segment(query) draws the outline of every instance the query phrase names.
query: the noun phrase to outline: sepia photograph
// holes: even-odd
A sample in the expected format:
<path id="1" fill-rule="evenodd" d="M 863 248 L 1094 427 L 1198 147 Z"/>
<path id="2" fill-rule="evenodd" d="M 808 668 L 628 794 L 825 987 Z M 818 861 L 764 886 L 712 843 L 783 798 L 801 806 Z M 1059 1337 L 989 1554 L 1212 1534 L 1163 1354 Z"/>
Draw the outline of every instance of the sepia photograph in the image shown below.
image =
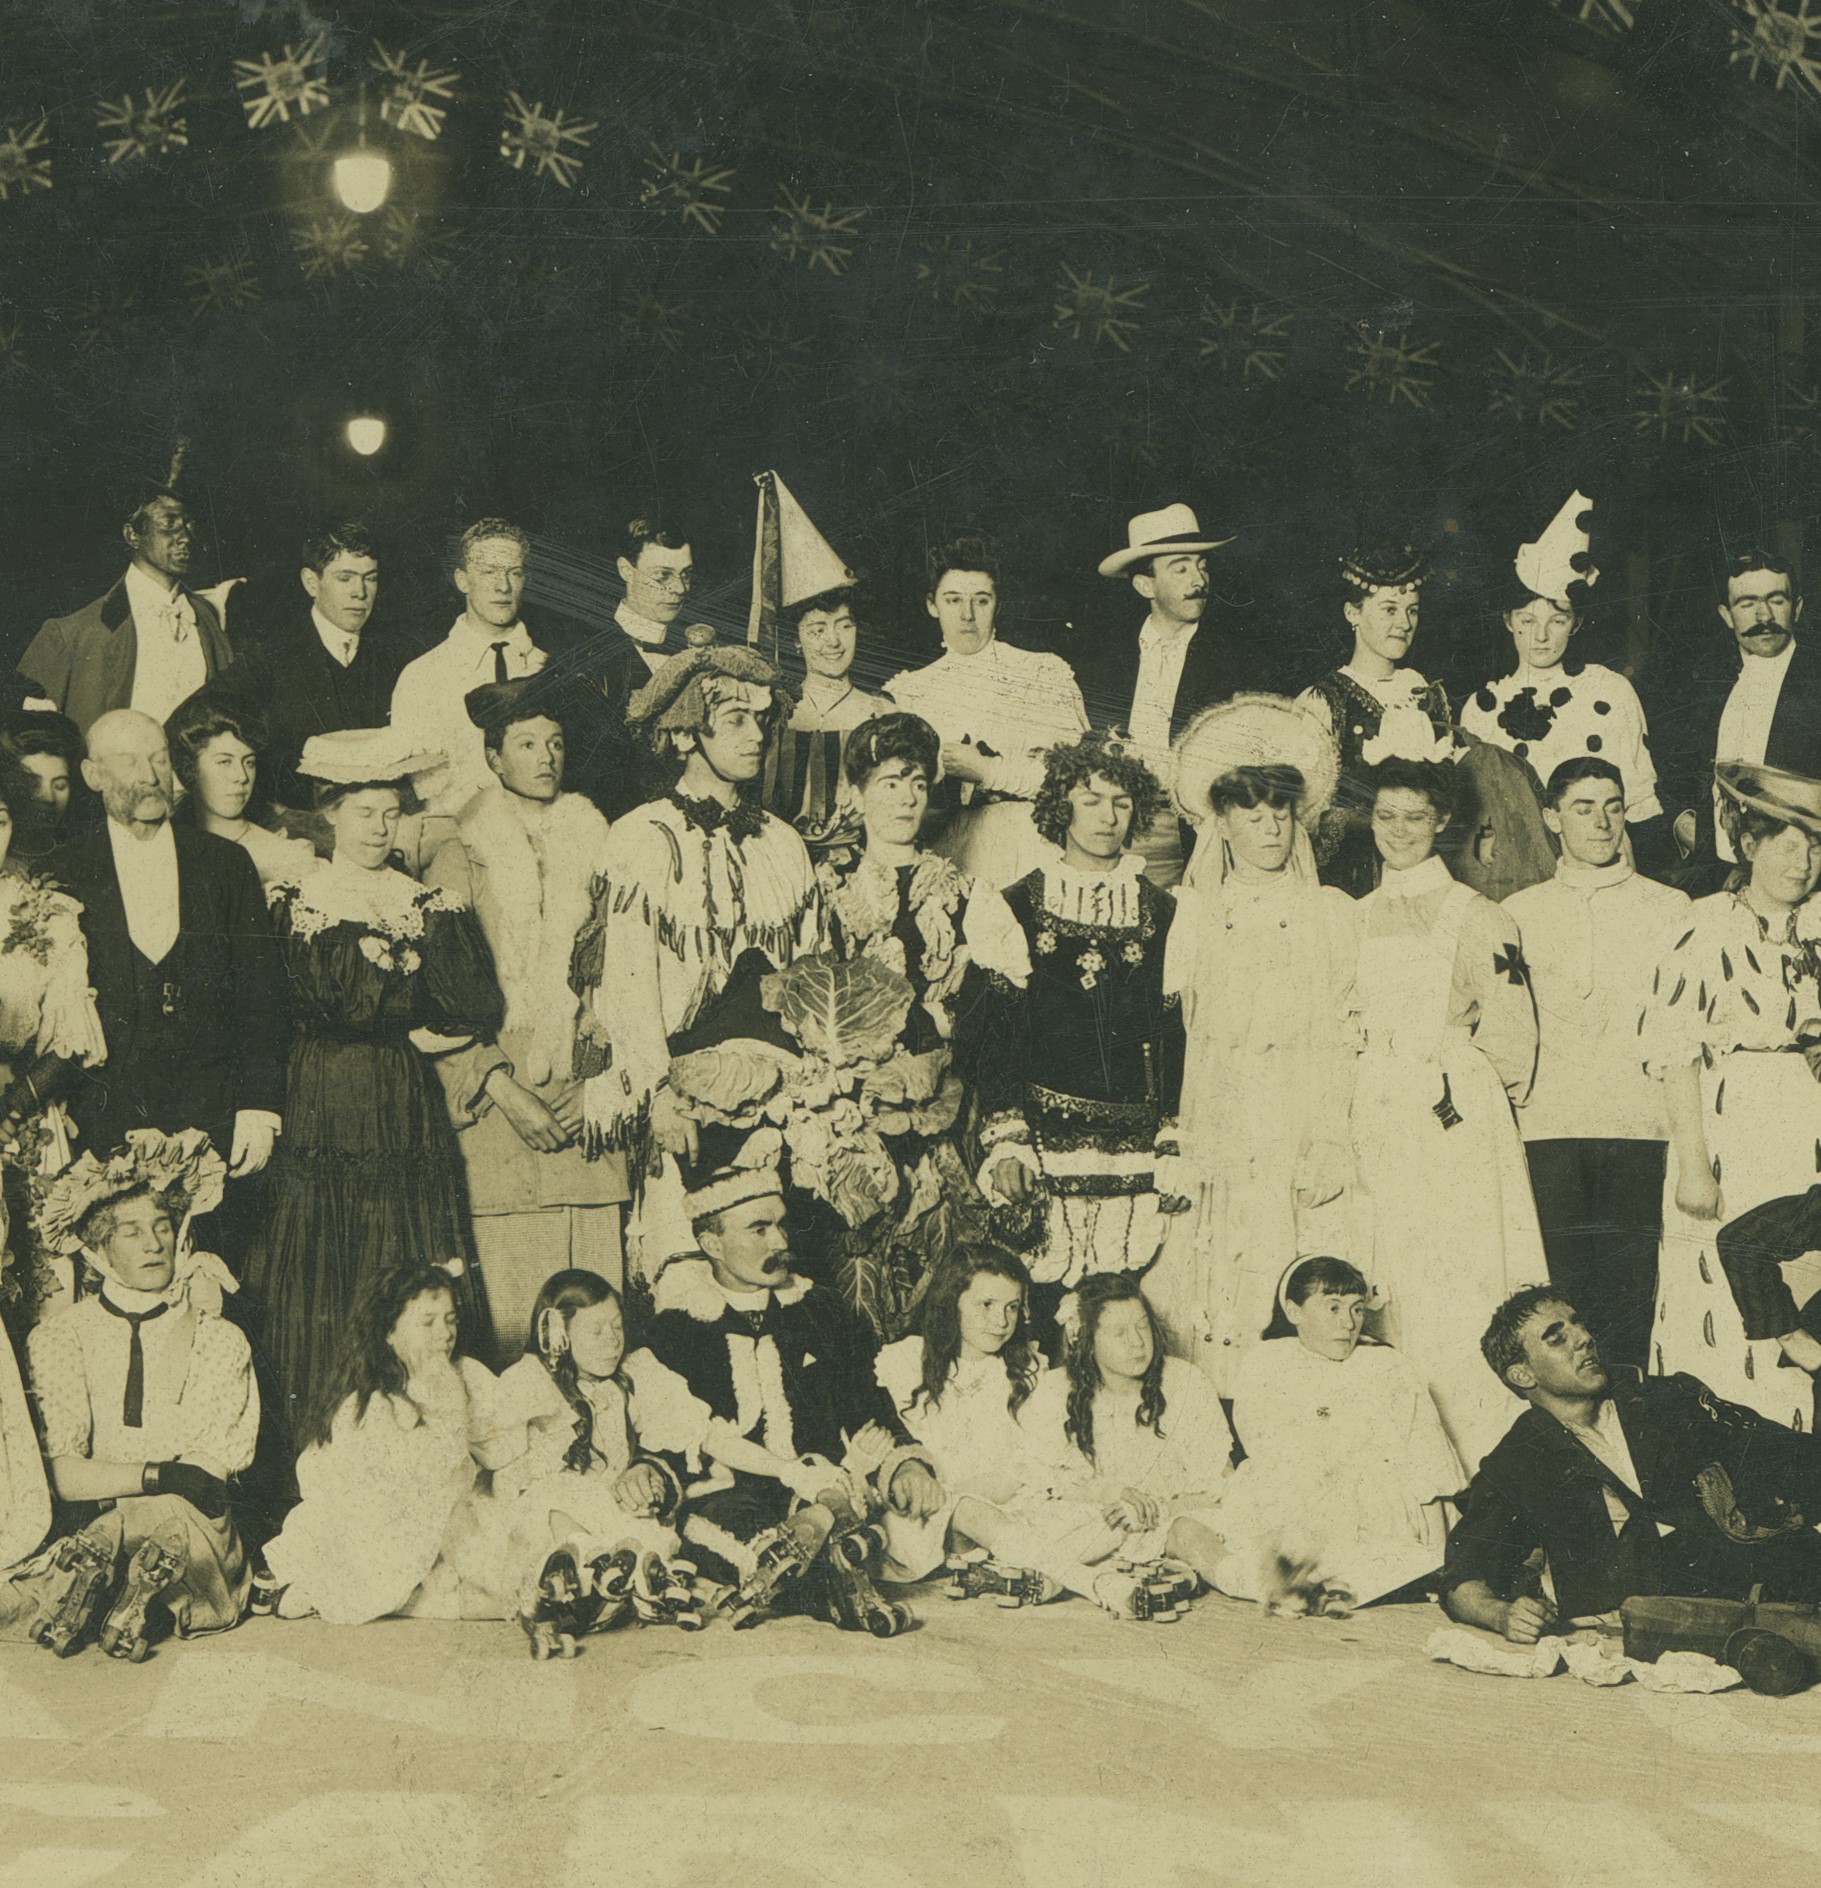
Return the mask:
<path id="1" fill-rule="evenodd" d="M 1821 1862 L 1821 1080 L 1821 664 L 1803 593 L 1821 530 L 1821 0 L 0 0 L 0 1888 L 950 1888 L 1782 1888 Z"/>

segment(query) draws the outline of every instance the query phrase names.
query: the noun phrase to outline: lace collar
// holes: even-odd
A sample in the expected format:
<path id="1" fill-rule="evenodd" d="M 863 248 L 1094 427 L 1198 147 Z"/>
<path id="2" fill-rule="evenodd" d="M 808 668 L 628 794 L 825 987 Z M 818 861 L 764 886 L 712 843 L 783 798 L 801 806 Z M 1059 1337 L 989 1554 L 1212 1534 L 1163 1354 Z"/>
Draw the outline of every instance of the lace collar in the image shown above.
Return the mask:
<path id="1" fill-rule="evenodd" d="M 392 869 L 356 875 L 329 867 L 310 872 L 302 882 L 274 885 L 273 898 L 289 900 L 292 932 L 305 940 L 344 922 L 393 939 L 417 939 L 424 933 L 426 913 L 457 908 L 445 894 Z"/>

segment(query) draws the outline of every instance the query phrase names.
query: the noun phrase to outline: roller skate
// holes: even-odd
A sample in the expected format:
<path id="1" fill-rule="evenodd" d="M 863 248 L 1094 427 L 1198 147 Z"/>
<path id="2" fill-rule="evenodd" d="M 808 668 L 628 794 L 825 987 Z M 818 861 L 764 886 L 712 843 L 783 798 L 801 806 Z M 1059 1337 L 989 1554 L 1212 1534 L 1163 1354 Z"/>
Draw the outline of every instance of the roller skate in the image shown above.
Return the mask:
<path id="1" fill-rule="evenodd" d="M 653 1551 L 638 1557 L 631 1585 L 631 1604 L 640 1624 L 672 1624 L 686 1631 L 701 1630 L 705 1623 L 701 1599 L 695 1588 L 695 1568 L 687 1560 L 667 1560 Z"/>
<path id="2" fill-rule="evenodd" d="M 1153 1619 L 1180 1617 L 1202 1590 L 1202 1582 L 1198 1574 L 1183 1562 L 1168 1556 L 1161 1556 L 1151 1562 L 1118 1562 L 1118 1572 L 1131 1576 L 1144 1590 L 1148 1610 L 1140 1616 Z"/>
<path id="3" fill-rule="evenodd" d="M 813 1506 L 802 1509 L 781 1525 L 762 1534 L 751 1544 L 755 1562 L 732 1596 L 729 1615 L 733 1630 L 749 1630 L 775 1607 L 781 1594 L 812 1566 L 827 1542 L 832 1521 L 825 1507 Z"/>
<path id="4" fill-rule="evenodd" d="M 1163 1591 L 1154 1591 L 1145 1570 L 1127 1565 L 1124 1569 L 1101 1572 L 1091 1583 L 1091 1597 L 1107 1611 L 1123 1621 L 1162 1624 L 1173 1623 L 1185 1615 L 1188 1609 L 1185 1604 L 1168 1599 Z"/>
<path id="5" fill-rule="evenodd" d="M 534 1587 L 519 1611 L 519 1623 L 529 1639 L 532 1658 L 540 1662 L 554 1658 L 572 1658 L 579 1655 L 579 1638 L 594 1622 L 596 1611 L 574 1554 L 566 1547 L 547 1556 Z"/>
<path id="6" fill-rule="evenodd" d="M 908 1607 L 882 1599 L 872 1582 L 884 1545 L 883 1531 L 875 1524 L 847 1529 L 830 1540 L 822 1565 L 818 1611 L 840 1630 L 868 1632 L 877 1637 L 890 1638 L 909 1629 L 914 1622 Z"/>
<path id="7" fill-rule="evenodd" d="M 39 1612 L 31 1630 L 31 1637 L 59 1657 L 67 1657 L 76 1647 L 101 1604 L 114 1573 L 114 1554 L 85 1530 L 56 1543 L 38 1602 Z"/>
<path id="8" fill-rule="evenodd" d="M 147 1632 L 150 1608 L 186 1571 L 185 1558 L 181 1551 L 154 1539 L 143 1541 L 129 1560 L 123 1586 L 100 1627 L 99 1642 L 105 1655 L 136 1663 L 145 1661 L 151 1655 Z"/>
<path id="9" fill-rule="evenodd" d="M 1010 1609 L 1049 1602 L 1059 1597 L 1062 1590 L 1057 1583 L 1034 1569 L 1004 1567 L 993 1561 L 984 1550 L 953 1556 L 947 1560 L 948 1582 L 945 1595 L 954 1601 L 992 1595 L 1000 1607 Z"/>

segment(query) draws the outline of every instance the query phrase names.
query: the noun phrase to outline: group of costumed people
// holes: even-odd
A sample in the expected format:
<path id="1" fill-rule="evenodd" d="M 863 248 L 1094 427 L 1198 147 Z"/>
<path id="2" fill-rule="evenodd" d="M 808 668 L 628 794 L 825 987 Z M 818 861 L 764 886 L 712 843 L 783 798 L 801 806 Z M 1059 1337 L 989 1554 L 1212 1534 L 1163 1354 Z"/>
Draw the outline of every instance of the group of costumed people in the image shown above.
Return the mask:
<path id="1" fill-rule="evenodd" d="M 240 833 L 253 746 L 219 697 L 180 704 L 167 731 L 130 710 L 94 721 L 87 760 L 113 820 L 163 844 L 174 752 L 201 829 L 238 842 L 268 894 L 272 998 L 288 1018 L 280 1138 L 253 1226 L 227 1193 L 273 1149 L 258 1095 L 225 1096 L 204 1128 L 133 1127 L 74 1152 L 63 1094 L 182 1009 L 173 958 L 118 1017 L 90 994 L 79 899 L 32 874 L 0 878 L 16 910 L 0 959 L 13 1265 L 35 1270 L 25 1383 L 0 1345 L 0 1635 L 127 1658 L 245 1617 L 518 1619 L 541 1658 L 618 1624 L 749 1626 L 782 1609 L 889 1637 L 910 1621 L 898 1590 L 929 1578 L 1017 1606 L 1082 1594 L 1122 1620 L 1172 1620 L 1202 1591 L 1308 1613 L 1443 1590 L 1458 1616 L 1524 1636 L 1519 1539 L 1548 1530 L 1519 1500 L 1472 1495 L 1475 1466 L 1505 1461 L 1516 1395 L 1559 1416 L 1540 1345 L 1673 1371 L 1724 1327 L 1738 1374 L 1714 1387 L 1796 1430 L 1820 1351 L 1785 1264 L 1821 1242 L 1817 1081 L 1821 785 L 1762 766 L 1717 769 L 1742 884 L 1698 904 L 1637 874 L 1663 823 L 1637 698 L 1610 669 L 1561 670 L 1593 580 L 1580 494 L 1518 558 L 1506 618 L 1519 666 L 1454 719 L 1440 690 L 1407 665 L 1426 567 L 1408 546 L 1343 560 L 1351 658 L 1300 697 L 1246 689 L 1174 724 L 1140 672 L 1132 728 L 1095 731 L 1066 663 L 998 642 L 989 549 L 965 539 L 931 562 L 945 657 L 856 700 L 852 606 L 841 595 L 798 599 L 802 689 L 767 655 L 693 627 L 626 694 L 626 754 L 668 787 L 608 815 L 564 785 L 568 739 L 597 709 L 571 670 L 506 674 L 465 692 L 461 760 L 492 778 L 456 809 L 437 797 L 455 759 L 398 725 L 313 734 L 292 769 L 313 805 L 287 832 Z M 1699 1261 L 1605 1267 L 1584 1236 L 1605 1150 Z M 1132 521 L 1135 550 L 1106 560 L 1162 612 L 1168 582 L 1202 583 L 1213 541 L 1178 507 Z M 491 520 L 462 576 L 472 598 L 511 531 Z M 1587 1446 L 1628 1487 L 1636 1468 L 1589 1417 Z M 159 961 L 119 864 L 133 950 Z"/>

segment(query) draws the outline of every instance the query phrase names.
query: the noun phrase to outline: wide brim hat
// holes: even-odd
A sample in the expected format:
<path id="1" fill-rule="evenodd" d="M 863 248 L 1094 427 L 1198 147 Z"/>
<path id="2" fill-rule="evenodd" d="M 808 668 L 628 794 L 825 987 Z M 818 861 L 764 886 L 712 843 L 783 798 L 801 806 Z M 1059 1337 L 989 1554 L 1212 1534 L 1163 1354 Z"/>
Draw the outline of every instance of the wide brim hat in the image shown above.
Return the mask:
<path id="1" fill-rule="evenodd" d="M 1117 576 L 1140 562 L 1154 557 L 1214 550 L 1234 541 L 1234 534 L 1215 536 L 1204 533 L 1192 508 L 1185 503 L 1175 503 L 1153 512 L 1138 514 L 1129 520 L 1127 546 L 1103 559 L 1096 568 L 1103 577 Z"/>
<path id="2" fill-rule="evenodd" d="M 1333 736 L 1316 717 L 1284 695 L 1243 692 L 1195 717 L 1175 745 L 1174 796 L 1181 817 L 1197 825 L 1211 815 L 1210 791 L 1216 781 L 1242 767 L 1291 766 L 1301 774 L 1304 784 L 1296 812 L 1305 827 L 1312 825 L 1331 804 L 1339 779 L 1341 757 Z"/>
<path id="3" fill-rule="evenodd" d="M 463 699 L 468 720 L 482 731 L 503 731 L 514 722 L 538 718 L 551 718 L 566 728 L 577 712 L 580 677 L 554 662 L 536 673 L 500 682 L 486 682 L 467 692 Z"/>
<path id="4" fill-rule="evenodd" d="M 1717 763 L 1714 777 L 1720 790 L 1738 805 L 1821 834 L 1821 781 L 1779 768 L 1737 761 Z"/>
<path id="5" fill-rule="evenodd" d="M 717 679 L 771 691 L 786 713 L 795 700 L 776 664 L 748 645 L 717 643 L 710 625 L 689 625 L 683 633 L 690 646 L 668 658 L 628 702 L 626 717 L 629 728 L 657 733 L 697 733 L 708 723 L 708 698 L 703 685 Z"/>
<path id="6" fill-rule="evenodd" d="M 403 782 L 441 766 L 447 757 L 440 751 L 419 749 L 404 733 L 390 727 L 339 730 L 310 737 L 304 744 L 297 772 L 308 779 L 341 786 Z"/>

